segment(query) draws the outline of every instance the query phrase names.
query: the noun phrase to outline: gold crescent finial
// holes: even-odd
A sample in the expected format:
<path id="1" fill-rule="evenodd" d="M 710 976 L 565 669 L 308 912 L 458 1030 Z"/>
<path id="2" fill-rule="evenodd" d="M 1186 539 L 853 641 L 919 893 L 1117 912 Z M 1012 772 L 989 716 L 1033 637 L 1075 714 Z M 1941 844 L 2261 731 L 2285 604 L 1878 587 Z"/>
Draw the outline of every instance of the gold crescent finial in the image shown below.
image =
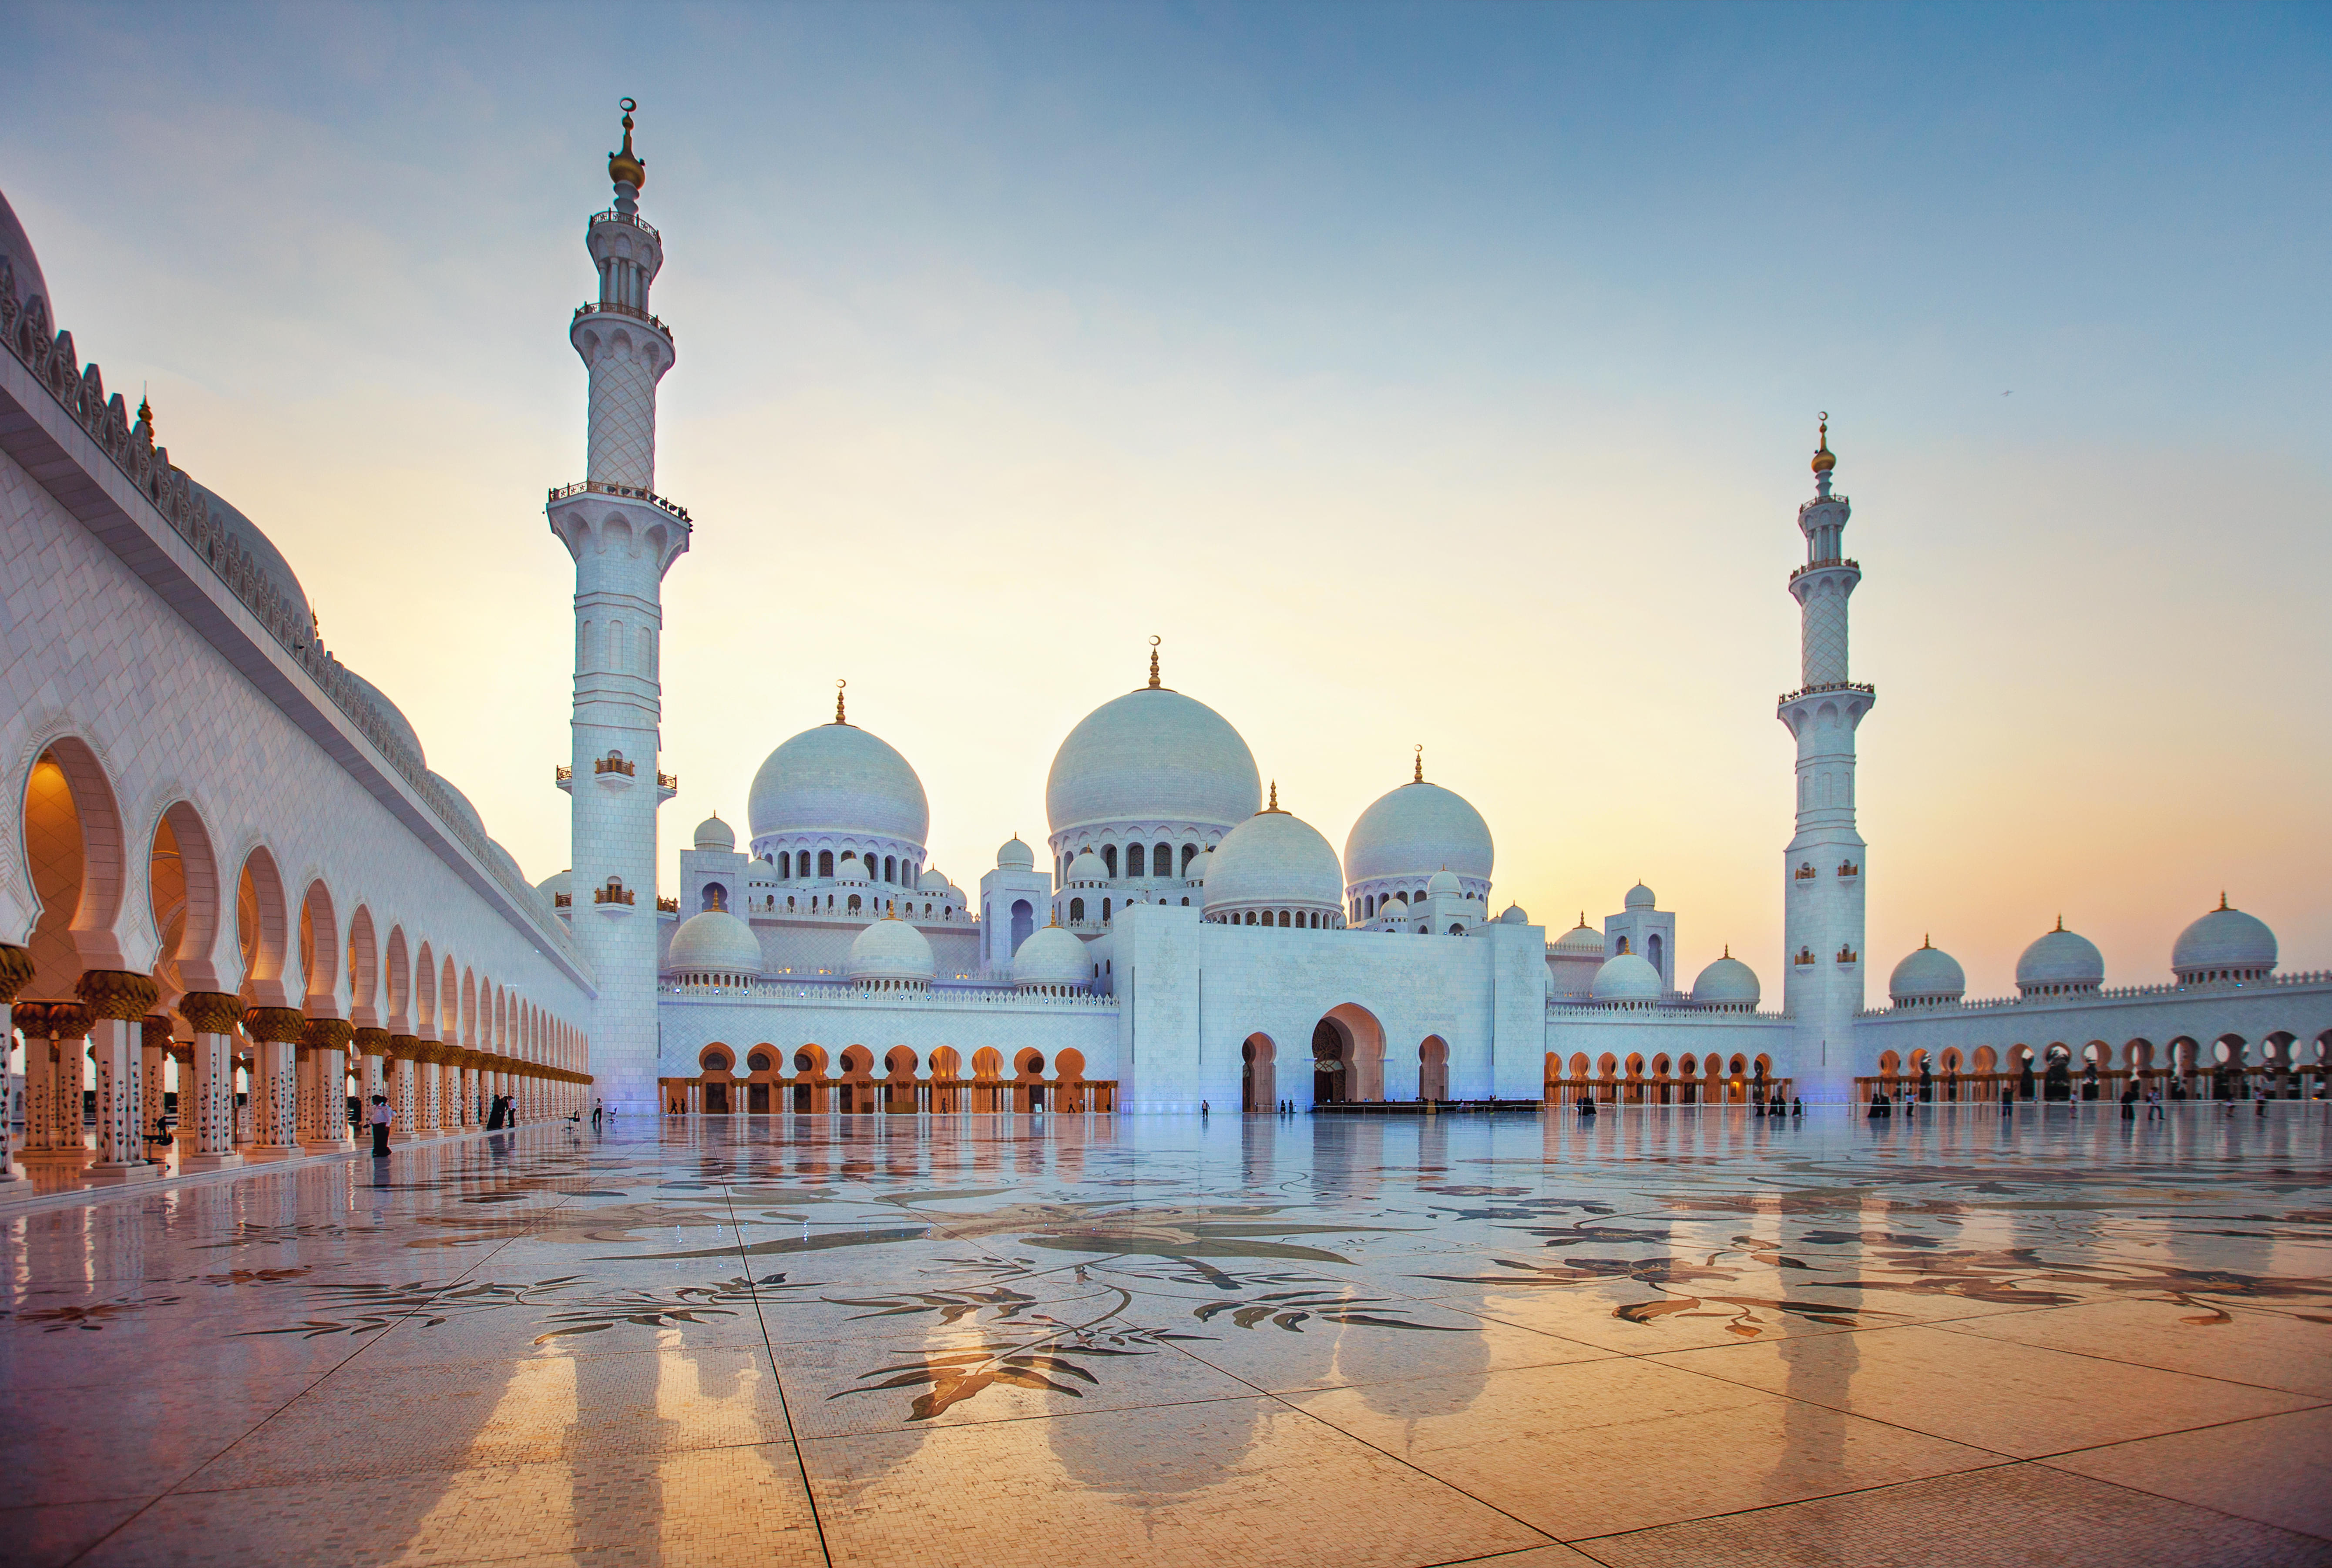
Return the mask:
<path id="1" fill-rule="evenodd" d="M 1150 638 L 1151 651 L 1148 689 L 1161 689 L 1161 684 L 1158 649 L 1162 640 L 1158 635 L 1152 635 Z"/>
<path id="2" fill-rule="evenodd" d="M 1421 763 L 1423 748 L 1422 743 L 1418 743 L 1415 748 L 1416 754 L 1412 782 L 1423 782 Z"/>
<path id="3" fill-rule="evenodd" d="M 1827 410 L 1819 412 L 1818 450 L 1812 460 L 1812 470 L 1817 473 L 1826 473 L 1834 469 L 1836 459 L 1827 447 Z"/>
<path id="4" fill-rule="evenodd" d="M 632 143 L 633 114 L 637 106 L 634 99 L 626 96 L 618 101 L 622 111 L 623 144 L 620 151 L 609 155 L 608 171 L 611 181 L 616 184 L 628 184 L 636 191 L 644 187 L 645 175 L 644 161 L 635 154 Z"/>
<path id="5" fill-rule="evenodd" d="M 835 724 L 846 724 L 844 693 L 847 684 L 846 679 L 836 679 L 836 685 L 837 693 Z"/>

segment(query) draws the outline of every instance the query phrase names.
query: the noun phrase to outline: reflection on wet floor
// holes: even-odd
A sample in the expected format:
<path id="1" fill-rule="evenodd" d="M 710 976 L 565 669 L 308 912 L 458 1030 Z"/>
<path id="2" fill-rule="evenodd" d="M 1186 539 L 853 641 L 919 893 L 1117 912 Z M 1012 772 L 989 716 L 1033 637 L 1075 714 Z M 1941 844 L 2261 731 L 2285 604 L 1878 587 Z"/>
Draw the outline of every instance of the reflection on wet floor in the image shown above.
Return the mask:
<path id="1" fill-rule="evenodd" d="M 0 1561 L 31 1563 L 1066 1563 L 1125 1560 L 1308 1563 L 2026 1562 L 2043 1541 L 2062 1563 L 2332 1562 L 2332 1227 L 2324 1106 L 2278 1104 L 2264 1119 L 2188 1107 L 2151 1125 L 2070 1108 L 1941 1108 L 1890 1123 L 1660 1108 L 1596 1118 L 699 1118 L 595 1133 L 562 1126 L 7 1215 L 0 1340 Z"/>

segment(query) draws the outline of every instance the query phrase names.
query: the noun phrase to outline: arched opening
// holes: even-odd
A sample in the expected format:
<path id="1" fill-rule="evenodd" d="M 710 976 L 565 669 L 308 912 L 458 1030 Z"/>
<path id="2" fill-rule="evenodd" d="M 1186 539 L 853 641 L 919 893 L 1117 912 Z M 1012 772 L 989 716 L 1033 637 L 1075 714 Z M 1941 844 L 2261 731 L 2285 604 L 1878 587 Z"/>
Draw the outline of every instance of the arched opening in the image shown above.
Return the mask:
<path id="1" fill-rule="evenodd" d="M 972 1091 L 972 1109 L 978 1113 L 997 1114 L 1006 1109 L 1003 1086 L 1004 1061 L 1000 1052 L 991 1046 L 975 1049 L 971 1061 L 973 1083 Z"/>
<path id="2" fill-rule="evenodd" d="M 918 1109 L 919 1085 L 916 1080 L 918 1063 L 915 1051 L 904 1046 L 895 1046 L 886 1052 L 884 1060 L 884 1109 L 890 1114 L 913 1114 Z"/>
<path id="3" fill-rule="evenodd" d="M 220 881 L 206 827 L 190 804 L 181 801 L 166 809 L 157 826 L 150 853 L 148 886 L 152 917 L 159 941 L 154 975 L 167 1000 L 187 991 L 218 991 L 221 988 L 216 950 L 220 914 Z"/>
<path id="4" fill-rule="evenodd" d="M 1680 1104 L 1694 1104 L 1698 1103 L 1700 1088 L 1698 1079 L 1698 1064 L 1696 1058 L 1687 1053 L 1678 1057 L 1677 1066 L 1679 1082 L 1677 1087 L 1677 1099 Z"/>
<path id="5" fill-rule="evenodd" d="M 1019 947 L 1034 932 L 1032 906 L 1027 899 L 1015 900 L 1011 908 L 1009 920 L 1010 940 L 1009 951 L 1017 952 Z"/>
<path id="6" fill-rule="evenodd" d="M 941 1046 L 934 1048 L 930 1056 L 931 1099 L 930 1109 L 935 1114 L 953 1114 L 963 1109 L 961 1083 L 962 1065 L 960 1054 L 954 1047 Z"/>
<path id="7" fill-rule="evenodd" d="M 1242 1045 L 1242 1111 L 1248 1112 L 1276 1110 L 1278 1102 L 1276 1081 L 1276 1046 L 1267 1035 L 1258 1032 L 1250 1035 Z"/>
<path id="8" fill-rule="evenodd" d="M 1449 1097 L 1448 1066 L 1448 1048 L 1446 1041 L 1437 1034 L 1426 1037 L 1419 1046 L 1419 1080 L 1418 1097 L 1424 1101 L 1447 1101 Z"/>
<path id="9" fill-rule="evenodd" d="M 877 1109 L 873 1081 L 874 1060 L 872 1054 L 865 1046 L 854 1044 L 844 1050 L 839 1059 L 840 1084 L 837 1089 L 837 1110 L 844 1114 L 866 1114 Z"/>
<path id="10" fill-rule="evenodd" d="M 1345 1003 L 1330 1009 L 1315 1025 L 1313 1037 L 1314 1104 L 1382 1101 L 1384 1038 L 1381 1025 L 1371 1011 L 1356 1004 Z"/>
<path id="11" fill-rule="evenodd" d="M 1099 1108 L 1093 1099 L 1094 1092 L 1085 1081 L 1085 1061 L 1081 1052 L 1071 1047 L 1062 1049 L 1054 1057 L 1054 1109 L 1060 1112 L 1078 1113 Z"/>
<path id="12" fill-rule="evenodd" d="M 1656 932 L 1647 937 L 1645 958 L 1659 974 L 1665 984 L 1668 978 L 1668 971 L 1663 937 Z"/>
<path id="13" fill-rule="evenodd" d="M 1125 873 L 1129 879 L 1145 877 L 1146 850 L 1142 844 L 1135 843 L 1128 846 L 1125 854 Z"/>
<path id="14" fill-rule="evenodd" d="M 1030 1113 L 1043 1113 L 1047 1108 L 1047 1085 L 1044 1081 L 1045 1059 L 1041 1053 L 1030 1047 L 1018 1053 L 1015 1059 L 1015 1079 L 1014 1089 L 1015 1109 Z"/>
<path id="15" fill-rule="evenodd" d="M 728 905 L 728 894 L 724 884 L 715 882 L 705 884 L 701 893 L 700 912 L 726 912 Z"/>

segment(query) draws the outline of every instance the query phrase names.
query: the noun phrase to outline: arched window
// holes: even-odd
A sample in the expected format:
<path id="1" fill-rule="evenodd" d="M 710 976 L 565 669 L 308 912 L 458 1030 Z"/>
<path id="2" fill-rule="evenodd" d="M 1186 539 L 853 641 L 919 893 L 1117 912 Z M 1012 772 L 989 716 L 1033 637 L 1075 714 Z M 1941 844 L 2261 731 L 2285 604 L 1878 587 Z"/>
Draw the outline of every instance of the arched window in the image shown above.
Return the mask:
<path id="1" fill-rule="evenodd" d="M 884 859 L 884 880 L 892 883 L 897 883 L 897 864 L 894 857 L 886 856 Z"/>
<path id="2" fill-rule="evenodd" d="M 817 875 L 821 877 L 831 877 L 834 874 L 834 857 L 830 849 L 818 852 L 817 862 Z"/>
<path id="3" fill-rule="evenodd" d="M 1617 955 L 1625 955 L 1631 951 L 1630 939 L 1624 935 L 1620 938 L 1617 949 Z"/>
<path id="4" fill-rule="evenodd" d="M 1102 904 L 1102 919 L 1104 923 L 1110 923 L 1112 913 L 1112 899 L 1104 898 Z"/>
<path id="5" fill-rule="evenodd" d="M 795 911 L 796 907 L 796 901 L 793 895 L 787 896 L 787 907 L 789 913 Z"/>
<path id="6" fill-rule="evenodd" d="M 853 894 L 848 896 L 846 908 L 848 913 L 856 913 L 862 912 L 862 902 L 860 894 Z"/>
<path id="7" fill-rule="evenodd" d="M 717 883 L 707 883 L 702 892 L 701 908 L 707 912 L 724 912 L 727 907 L 727 894 L 723 884 Z"/>
<path id="8" fill-rule="evenodd" d="M 1186 843 L 1181 849 L 1180 856 L 1182 878 L 1187 880 L 1190 874 L 1190 865 L 1199 853 L 1199 846 L 1194 843 Z"/>
<path id="9" fill-rule="evenodd" d="M 778 857 L 779 865 L 779 874 L 781 880 L 791 879 L 791 856 L 789 852 L 781 852 Z"/>
<path id="10" fill-rule="evenodd" d="M 1118 878 L 1118 862 L 1116 846 L 1113 845 L 1106 845 L 1102 847 L 1101 855 L 1108 878 L 1113 881 Z"/>
<path id="11" fill-rule="evenodd" d="M 1646 958 L 1665 979 L 1666 970 L 1663 959 L 1664 947 L 1661 936 L 1656 932 L 1648 937 Z"/>
<path id="12" fill-rule="evenodd" d="M 1072 923 L 1083 923 L 1085 919 L 1085 901 L 1080 898 L 1074 898 L 1069 902 L 1070 918 Z"/>
<path id="13" fill-rule="evenodd" d="M 1128 845 L 1126 851 L 1126 875 L 1130 878 L 1138 878 L 1145 875 L 1145 847 L 1141 843 Z"/>

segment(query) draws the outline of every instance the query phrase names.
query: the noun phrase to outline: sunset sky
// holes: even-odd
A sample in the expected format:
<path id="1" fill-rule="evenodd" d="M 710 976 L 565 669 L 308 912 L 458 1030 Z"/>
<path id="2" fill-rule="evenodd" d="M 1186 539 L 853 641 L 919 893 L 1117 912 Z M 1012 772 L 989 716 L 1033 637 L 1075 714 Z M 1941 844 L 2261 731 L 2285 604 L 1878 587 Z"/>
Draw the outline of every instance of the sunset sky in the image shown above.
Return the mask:
<path id="1" fill-rule="evenodd" d="M 710 810 L 739 822 L 760 760 L 850 690 L 852 718 L 904 752 L 932 797 L 933 862 L 970 892 L 1013 831 L 1041 846 L 1046 770 L 1079 716 L 1140 681 L 1160 635 L 1167 682 L 1226 714 L 1290 808 L 1334 843 L 1425 744 L 1428 776 L 1472 799 L 1497 837 L 1496 892 L 1554 929 L 1609 913 L 1639 876 L 1677 912 L 1685 975 L 1732 944 L 1775 999 L 1793 753 L 1773 699 L 1797 682 L 1797 610 L 1786 594 L 1818 410 L 1828 409 L 1864 583 L 1854 600 L 1854 674 L 1879 690 L 1859 738 L 1874 982 L 1926 932 L 1966 964 L 1972 998 L 2008 991 L 2016 952 L 2060 915 L 2103 948 L 2111 985 L 2165 980 L 2172 936 L 2225 892 L 2279 931 L 2285 969 L 2332 967 L 2331 377 L 2332 9 L 2315 7 L 1336 5 L 43 7 L 14 11 L 1 186 L 40 250 L 58 319 L 116 390 L 148 387 L 172 459 L 250 514 L 292 559 L 336 653 L 390 694 L 533 878 L 563 867 L 572 566 L 541 517 L 545 488 L 582 476 L 585 380 L 565 328 L 595 284 L 582 242 L 629 93 L 668 259 L 653 301 L 680 345 L 663 392 L 658 489 L 691 510 L 695 540 L 665 581 L 664 866 Z"/>

